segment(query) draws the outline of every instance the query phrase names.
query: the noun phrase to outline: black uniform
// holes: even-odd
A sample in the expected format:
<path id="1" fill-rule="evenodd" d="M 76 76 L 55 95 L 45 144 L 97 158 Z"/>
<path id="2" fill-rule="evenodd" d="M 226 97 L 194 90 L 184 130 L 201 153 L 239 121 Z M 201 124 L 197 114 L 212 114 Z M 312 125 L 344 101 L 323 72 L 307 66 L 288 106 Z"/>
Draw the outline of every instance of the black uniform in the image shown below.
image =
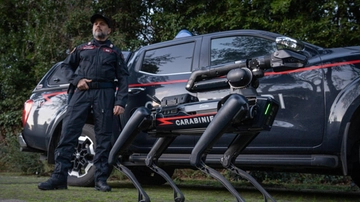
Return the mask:
<path id="1" fill-rule="evenodd" d="M 113 109 L 114 105 L 125 107 L 128 95 L 128 72 L 125 65 L 124 58 L 120 50 L 115 47 L 109 40 L 102 42 L 97 41 L 94 39 L 90 42 L 76 47 L 63 63 L 62 68 L 70 83 L 69 92 L 69 97 L 71 97 L 63 123 L 61 138 L 58 146 L 55 152 L 56 165 L 53 174 L 57 179 L 67 179 L 68 170 L 73 166 L 70 161 L 75 151 L 78 139 L 92 106 L 94 115 L 96 142 L 96 151 L 94 160 L 94 164 L 96 168 L 95 177 L 95 181 L 106 181 L 110 173 L 110 169 L 107 163 L 109 152 L 111 148 L 111 143 L 113 116 Z M 80 79 L 89 79 L 93 81 L 88 84 L 89 90 L 79 90 L 76 87 Z M 115 93 L 116 87 L 118 92 Z M 117 78 L 117 82 L 113 81 Z"/>

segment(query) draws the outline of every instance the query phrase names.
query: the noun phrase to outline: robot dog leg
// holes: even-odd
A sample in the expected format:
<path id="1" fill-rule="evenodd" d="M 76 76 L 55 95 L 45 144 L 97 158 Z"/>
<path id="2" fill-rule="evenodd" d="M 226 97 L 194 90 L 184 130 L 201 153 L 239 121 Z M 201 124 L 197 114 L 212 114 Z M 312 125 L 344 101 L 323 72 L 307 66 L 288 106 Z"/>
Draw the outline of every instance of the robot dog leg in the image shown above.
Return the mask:
<path id="1" fill-rule="evenodd" d="M 208 126 L 193 149 L 191 153 L 190 160 L 190 165 L 194 166 L 203 172 L 213 177 L 217 180 L 236 198 L 238 202 L 242 202 L 245 201 L 241 196 L 226 178 L 214 169 L 209 167 L 205 163 L 205 157 L 203 160 L 202 157 L 207 151 L 211 149 L 214 144 L 226 131 L 231 124 L 234 118 L 239 119 L 245 119 L 248 114 L 248 104 L 247 100 L 244 96 L 237 94 L 233 94 L 229 96 L 224 104 L 217 113 L 212 121 Z"/>
<path id="2" fill-rule="evenodd" d="M 174 201 L 177 202 L 182 202 L 186 201 L 184 196 L 180 190 L 176 185 L 168 174 L 163 170 L 157 166 L 156 165 L 157 160 L 173 141 L 177 136 L 171 135 L 167 135 L 169 136 L 160 137 L 156 142 L 147 156 L 145 160 L 145 164 L 151 169 L 155 172 L 157 173 L 165 179 L 173 189 L 174 191 Z"/>
<path id="3" fill-rule="evenodd" d="M 150 202 L 150 198 L 144 190 L 130 169 L 121 164 L 121 159 L 118 154 L 122 154 L 128 148 L 133 141 L 137 134 L 144 129 L 149 128 L 149 123 L 147 120 L 151 119 L 149 109 L 144 107 L 140 107 L 135 111 L 122 131 L 119 136 L 110 152 L 108 163 L 115 166 L 114 167 L 118 170 L 126 175 L 132 182 L 138 191 L 138 202 Z"/>
<path id="4" fill-rule="evenodd" d="M 268 199 L 275 202 L 275 200 L 253 177 L 243 170 L 235 166 L 234 163 L 237 157 L 244 148 L 256 137 L 259 132 L 258 132 L 254 134 L 254 132 L 244 132 L 242 133 L 237 135 L 222 157 L 221 160 L 222 165 L 228 170 L 244 178 L 254 185 L 263 195 L 265 202 L 269 201 L 268 200 Z"/>
<path id="5" fill-rule="evenodd" d="M 110 152 L 108 163 L 114 165 L 116 169 L 125 174 L 132 182 L 138 191 L 138 198 L 139 202 L 149 202 L 150 199 L 130 169 L 121 164 L 121 158 L 118 157 L 131 145 L 137 134 L 144 130 L 151 128 L 153 119 L 150 115 L 151 114 L 150 110 L 144 107 L 140 107 L 135 111 L 122 131 L 119 136 Z M 158 138 L 145 160 L 145 164 L 152 170 L 157 173 L 165 179 L 174 190 L 174 198 L 175 202 L 184 202 L 185 198 L 178 187 L 175 184 L 167 173 L 156 165 L 157 160 L 173 141 L 177 136 L 170 135 L 166 135 L 166 136 Z"/>

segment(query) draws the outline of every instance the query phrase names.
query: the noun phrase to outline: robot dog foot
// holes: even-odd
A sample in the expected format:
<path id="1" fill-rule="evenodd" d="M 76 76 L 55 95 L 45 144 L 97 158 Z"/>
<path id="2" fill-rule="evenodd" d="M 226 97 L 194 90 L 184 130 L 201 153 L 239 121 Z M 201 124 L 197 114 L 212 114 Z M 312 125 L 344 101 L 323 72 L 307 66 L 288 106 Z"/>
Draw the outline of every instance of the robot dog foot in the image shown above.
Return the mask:
<path id="1" fill-rule="evenodd" d="M 116 165 L 114 165 L 115 168 L 124 174 L 131 180 L 133 184 L 136 188 L 138 191 L 138 202 L 150 202 L 150 198 L 141 186 L 140 184 L 134 175 L 131 171 L 131 170 L 126 167 L 119 162 L 117 162 Z"/>
<path id="2" fill-rule="evenodd" d="M 148 155 L 145 161 L 146 166 L 164 178 L 173 189 L 174 191 L 174 201 L 177 202 L 182 202 L 186 201 L 184 196 L 180 190 L 176 185 L 169 175 L 162 169 L 158 167 L 155 163 L 156 163 L 158 158 L 160 157 L 163 152 L 173 141 L 176 137 L 174 136 L 170 136 L 166 137 L 161 137 L 156 141 Z"/>
<path id="3" fill-rule="evenodd" d="M 239 168 L 238 168 L 232 164 L 231 163 L 229 167 L 227 167 L 227 170 L 231 171 L 231 172 L 236 174 L 247 180 L 256 188 L 261 192 L 264 198 L 264 201 L 266 202 L 269 200 L 275 202 L 277 202 L 276 201 L 254 178 L 249 174 L 243 170 Z"/>
<path id="4" fill-rule="evenodd" d="M 173 189 L 174 193 L 174 201 L 177 202 L 184 202 L 185 200 L 185 198 L 183 194 L 171 178 L 165 171 L 154 164 L 153 164 L 148 167 L 158 174 L 164 178 L 169 184 Z"/>
<path id="5" fill-rule="evenodd" d="M 201 161 L 199 165 L 196 166 L 199 170 L 211 176 L 221 183 L 232 195 L 236 198 L 237 202 L 245 202 L 245 199 L 241 197 L 241 196 L 227 179 L 217 171 L 214 169 L 208 166 L 202 161 Z"/>

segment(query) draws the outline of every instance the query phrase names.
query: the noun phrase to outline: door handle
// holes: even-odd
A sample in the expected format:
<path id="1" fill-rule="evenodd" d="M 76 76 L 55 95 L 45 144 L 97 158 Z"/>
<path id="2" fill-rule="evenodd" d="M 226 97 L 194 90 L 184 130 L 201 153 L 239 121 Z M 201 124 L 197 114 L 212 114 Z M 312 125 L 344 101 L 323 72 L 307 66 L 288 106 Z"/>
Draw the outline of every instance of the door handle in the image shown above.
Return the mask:
<path id="1" fill-rule="evenodd" d="M 52 80 L 56 83 L 60 82 L 60 79 L 58 78 L 56 78 Z"/>
<path id="2" fill-rule="evenodd" d="M 133 94 L 137 94 L 141 92 L 145 91 L 145 88 L 129 88 L 128 91 L 128 93 Z"/>

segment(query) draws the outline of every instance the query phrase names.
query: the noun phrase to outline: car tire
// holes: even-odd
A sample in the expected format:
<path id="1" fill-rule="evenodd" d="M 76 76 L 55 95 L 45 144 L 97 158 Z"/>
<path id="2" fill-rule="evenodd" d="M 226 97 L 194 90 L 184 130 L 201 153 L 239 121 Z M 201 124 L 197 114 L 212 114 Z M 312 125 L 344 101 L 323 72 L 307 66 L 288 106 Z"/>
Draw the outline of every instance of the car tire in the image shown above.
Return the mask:
<path id="1" fill-rule="evenodd" d="M 72 160 L 73 168 L 69 171 L 68 180 L 68 186 L 78 186 L 85 187 L 94 186 L 94 179 L 95 167 L 93 163 L 95 152 L 96 145 L 94 129 L 93 125 L 85 124 L 83 128 L 81 136 L 79 138 L 78 144 Z"/>
<path id="2" fill-rule="evenodd" d="M 359 187 L 360 187 L 360 173 L 358 172 L 360 169 L 360 141 L 359 141 L 352 147 L 352 151 L 354 162 L 353 160 L 352 168 L 351 177 L 354 183 Z"/>
<path id="3" fill-rule="evenodd" d="M 137 167 L 129 167 L 129 168 L 135 176 L 141 185 L 161 185 L 167 182 L 166 181 L 162 176 L 161 176 L 150 169 L 151 168 L 146 167 L 141 166 Z M 168 168 L 161 168 L 171 177 L 174 173 L 175 170 L 176 169 L 167 167 Z"/>

